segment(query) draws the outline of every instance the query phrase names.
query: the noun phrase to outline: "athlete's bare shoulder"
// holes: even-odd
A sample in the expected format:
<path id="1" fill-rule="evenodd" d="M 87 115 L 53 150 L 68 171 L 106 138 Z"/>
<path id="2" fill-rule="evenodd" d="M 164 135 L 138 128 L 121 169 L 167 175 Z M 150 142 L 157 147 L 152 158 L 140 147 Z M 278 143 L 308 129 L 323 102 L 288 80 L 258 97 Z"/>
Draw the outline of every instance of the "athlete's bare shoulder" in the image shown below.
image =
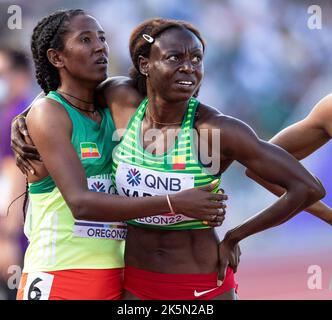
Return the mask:
<path id="1" fill-rule="evenodd" d="M 109 77 L 98 86 L 97 90 L 101 90 L 104 91 L 106 90 L 110 93 L 115 93 L 117 89 L 122 88 L 126 88 L 129 90 L 133 89 L 134 90 L 135 90 L 132 79 L 128 77 L 122 76 L 115 76 L 113 77 Z"/>
<path id="2" fill-rule="evenodd" d="M 201 103 L 200 103 L 197 109 L 196 119 L 195 124 L 196 129 L 201 129 L 209 127 L 210 125 L 211 120 L 215 119 L 216 117 L 219 118 L 223 116 L 224 116 L 217 108 Z"/>
<path id="3" fill-rule="evenodd" d="M 238 124 L 243 124 L 243 122 L 233 117 L 226 115 L 221 112 L 216 108 L 205 104 L 200 103 L 195 123 L 195 128 L 198 129 L 212 129 L 216 128 L 220 129 Z"/>
<path id="4" fill-rule="evenodd" d="M 215 146 L 220 146 L 222 164 L 223 170 L 229 165 L 230 161 L 236 160 L 241 161 L 250 156 L 259 149 L 262 142 L 250 126 L 239 119 L 223 114 L 215 108 L 207 105 L 201 104 L 199 108 L 195 127 L 198 131 L 199 136 L 201 137 L 200 141 L 207 142 L 212 153 Z"/>
<path id="5" fill-rule="evenodd" d="M 122 76 L 118 76 L 114 77 L 111 77 L 107 79 L 98 86 L 97 90 L 97 94 L 99 97 L 101 102 L 110 107 L 111 104 L 120 105 L 125 108 L 137 107 L 144 97 L 142 97 L 134 86 L 132 79 Z"/>
<path id="6" fill-rule="evenodd" d="M 46 117 L 46 116 L 51 119 L 53 117 L 60 117 L 68 115 L 64 108 L 60 103 L 53 99 L 47 97 L 43 97 L 31 103 L 31 108 L 29 111 L 28 116 L 41 117 Z"/>
<path id="7" fill-rule="evenodd" d="M 28 114 L 26 119 L 28 123 L 35 125 L 39 128 L 45 127 L 46 129 L 53 125 L 59 127 L 63 128 L 67 128 L 71 129 L 72 125 L 68 114 L 63 106 L 58 102 L 53 99 L 46 97 L 44 97 L 37 100 L 32 103 L 31 108 Z"/>

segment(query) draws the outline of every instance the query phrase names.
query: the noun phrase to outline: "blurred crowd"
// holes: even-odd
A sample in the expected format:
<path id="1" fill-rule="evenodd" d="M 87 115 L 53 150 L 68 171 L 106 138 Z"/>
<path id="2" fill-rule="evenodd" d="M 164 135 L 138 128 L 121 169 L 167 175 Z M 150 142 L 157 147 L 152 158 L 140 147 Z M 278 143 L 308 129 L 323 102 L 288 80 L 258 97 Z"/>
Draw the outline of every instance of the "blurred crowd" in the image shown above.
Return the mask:
<path id="1" fill-rule="evenodd" d="M 9 276 L 8 269 L 11 265 L 21 265 L 23 252 L 26 246 L 26 242 L 22 233 L 23 219 L 23 213 L 22 208 L 24 196 L 19 197 L 21 195 L 25 192 L 26 183 L 25 178 L 16 166 L 14 157 L 10 148 L 10 126 L 12 118 L 23 111 L 30 102 L 32 84 L 31 65 L 30 61 L 25 53 L 16 49 L 0 48 L 0 189 L 1 191 L 0 202 L 0 299 L 6 299 L 13 298 L 15 291 L 7 289 L 7 281 Z M 10 205 L 11 202 L 18 197 L 18 199 Z"/>
<path id="2" fill-rule="evenodd" d="M 9 30 L 6 24 L 9 16 L 6 9 L 13 3 L 2 1 L 0 5 L 0 84 L 0 270 L 0 299 L 11 299 L 16 292 L 7 289 L 8 266 L 22 263 L 22 254 L 26 245 L 22 232 L 22 196 L 7 210 L 10 202 L 25 192 L 25 178 L 16 167 L 10 147 L 10 123 L 12 118 L 23 110 L 40 90 L 34 78 L 29 49 L 30 37 L 34 26 L 40 18 L 57 9 L 64 8 L 82 8 L 96 17 L 105 29 L 110 47 L 110 75 L 126 75 L 130 66 L 128 43 L 130 32 L 140 21 L 153 16 L 160 16 L 187 20 L 198 27 L 207 42 L 205 62 L 205 77 L 199 98 L 206 103 L 218 107 L 222 112 L 239 118 L 251 125 L 262 138 L 268 139 L 281 129 L 287 120 L 296 110 L 305 94 L 323 80 L 332 83 L 332 64 L 328 62 L 332 56 L 332 1 L 316 1 L 322 8 L 322 29 L 310 30 L 307 23 L 310 16 L 308 12 L 310 1 L 282 0 L 275 1 L 269 0 L 223 0 L 167 0 L 100 0 L 90 1 L 80 0 L 73 2 L 58 0 L 49 0 L 42 7 L 39 0 L 14 2 L 22 7 L 23 28 L 19 30 Z M 238 184 L 237 179 L 228 179 L 240 190 L 234 191 L 234 197 L 241 197 L 243 184 Z M 246 194 L 253 195 L 254 190 L 250 186 L 245 190 Z M 237 177 L 239 171 L 233 171 L 232 176 Z"/>

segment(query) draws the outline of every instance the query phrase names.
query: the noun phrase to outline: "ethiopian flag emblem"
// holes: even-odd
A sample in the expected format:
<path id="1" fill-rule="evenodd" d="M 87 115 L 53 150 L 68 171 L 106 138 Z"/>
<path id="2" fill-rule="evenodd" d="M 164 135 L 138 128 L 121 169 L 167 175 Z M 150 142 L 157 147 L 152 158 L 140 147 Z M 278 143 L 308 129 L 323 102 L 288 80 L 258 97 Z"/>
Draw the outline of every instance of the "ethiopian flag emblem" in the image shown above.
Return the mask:
<path id="1" fill-rule="evenodd" d="M 101 156 L 100 154 L 96 143 L 86 142 L 82 142 L 84 143 L 80 143 L 81 153 L 81 155 L 82 159 L 93 158 L 100 158 Z"/>
<path id="2" fill-rule="evenodd" d="M 186 167 L 186 156 L 184 155 L 173 156 L 172 161 L 172 169 L 175 170 L 184 170 Z"/>

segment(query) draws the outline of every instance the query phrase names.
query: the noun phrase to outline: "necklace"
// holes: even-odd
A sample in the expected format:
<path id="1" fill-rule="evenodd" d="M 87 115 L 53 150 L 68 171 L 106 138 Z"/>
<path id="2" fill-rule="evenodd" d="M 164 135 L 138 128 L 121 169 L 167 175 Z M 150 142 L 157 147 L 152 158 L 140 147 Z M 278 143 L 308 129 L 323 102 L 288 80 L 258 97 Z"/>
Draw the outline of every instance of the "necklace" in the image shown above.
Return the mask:
<path id="1" fill-rule="evenodd" d="M 63 94 L 64 94 L 73 98 L 79 101 L 83 102 L 87 104 L 93 104 L 93 101 L 86 101 L 76 97 L 68 93 L 58 90 L 56 91 Z"/>
<path id="2" fill-rule="evenodd" d="M 84 109 L 76 106 L 69 101 L 60 94 L 63 99 L 71 106 L 74 108 L 84 112 L 92 113 L 95 116 L 97 113 L 97 109 L 89 110 Z M 64 93 L 61 91 L 57 90 L 57 92 L 59 92 Z M 79 100 L 81 99 L 75 98 Z"/>
<path id="3" fill-rule="evenodd" d="M 153 122 L 161 125 L 175 125 L 183 123 L 181 122 L 183 121 L 171 123 L 165 123 L 156 121 L 150 112 L 148 107 L 147 105 L 146 111 L 147 115 L 148 113 Z"/>

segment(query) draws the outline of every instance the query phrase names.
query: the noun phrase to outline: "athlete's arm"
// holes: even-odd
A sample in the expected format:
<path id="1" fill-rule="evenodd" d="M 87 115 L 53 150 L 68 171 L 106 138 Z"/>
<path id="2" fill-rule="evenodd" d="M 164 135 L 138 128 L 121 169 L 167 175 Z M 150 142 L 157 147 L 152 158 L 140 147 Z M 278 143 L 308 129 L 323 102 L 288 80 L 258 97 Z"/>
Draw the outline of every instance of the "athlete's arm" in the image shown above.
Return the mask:
<path id="1" fill-rule="evenodd" d="M 331 139 L 332 135 L 332 94 L 330 94 L 317 103 L 313 109 L 305 119 L 288 127 L 283 130 L 269 141 L 277 145 L 278 145 L 293 155 L 300 161 L 315 151 Z"/>
<path id="2" fill-rule="evenodd" d="M 332 93 L 319 101 L 307 117 L 303 120 L 288 127 L 283 130 L 270 140 L 270 142 L 281 147 L 299 160 L 301 160 L 311 154 L 332 138 Z M 308 212 L 316 216 L 326 222 L 332 225 L 332 209 L 322 202 L 318 202 L 305 209 Z M 250 171 L 246 169 L 246 174 L 251 178 L 278 196 L 281 196 L 285 190 L 279 186 L 268 183 L 261 178 Z"/>
<path id="3" fill-rule="evenodd" d="M 100 103 L 107 106 L 110 110 L 115 126 L 119 132 L 120 137 L 124 132 L 127 127 L 130 120 L 136 111 L 139 105 L 144 97 L 140 95 L 134 86 L 132 81 L 130 78 L 122 76 L 115 77 L 109 78 L 97 87 L 97 95 L 99 98 Z"/>
<path id="4" fill-rule="evenodd" d="M 324 221 L 329 224 L 332 225 L 332 209 L 327 205 L 321 201 L 319 201 L 304 209 L 306 212 L 310 213 Z M 247 169 L 246 171 L 246 175 L 279 197 L 285 193 L 285 189 L 281 187 L 267 182 L 263 179 L 256 175 L 251 171 Z"/>
<path id="5" fill-rule="evenodd" d="M 88 189 L 85 173 L 77 154 L 71 142 L 72 124 L 66 112 L 57 102 L 47 98 L 43 98 L 36 102 L 27 116 L 27 125 L 30 135 L 42 158 L 47 172 L 36 172 L 42 177 L 50 174 L 71 210 L 75 218 L 81 220 L 110 221 L 123 221 L 131 219 L 170 212 L 169 207 L 165 196 L 132 198 L 93 192 Z M 212 221 L 216 214 L 219 218 L 223 215 L 218 209 L 224 207 L 220 201 L 225 199 L 224 195 L 211 193 L 212 185 L 202 188 L 191 189 L 170 196 L 175 211 L 195 218 Z M 36 181 L 34 176 L 29 175 L 30 181 Z"/>
<path id="6" fill-rule="evenodd" d="M 226 236 L 220 245 L 220 279 L 224 278 L 226 270 L 234 252 L 232 248 L 242 240 L 254 234 L 280 224 L 286 221 L 306 207 L 322 198 L 325 194 L 325 190 L 317 180 L 293 157 L 281 148 L 261 140 L 256 135 L 251 128 L 242 122 L 233 118 L 220 115 L 212 117 L 207 121 L 211 129 L 220 129 L 220 162 L 226 161 L 236 160 L 262 178 L 270 183 L 282 186 L 287 191 L 275 203 L 248 219 L 243 223 L 235 228 L 227 232 Z"/>

